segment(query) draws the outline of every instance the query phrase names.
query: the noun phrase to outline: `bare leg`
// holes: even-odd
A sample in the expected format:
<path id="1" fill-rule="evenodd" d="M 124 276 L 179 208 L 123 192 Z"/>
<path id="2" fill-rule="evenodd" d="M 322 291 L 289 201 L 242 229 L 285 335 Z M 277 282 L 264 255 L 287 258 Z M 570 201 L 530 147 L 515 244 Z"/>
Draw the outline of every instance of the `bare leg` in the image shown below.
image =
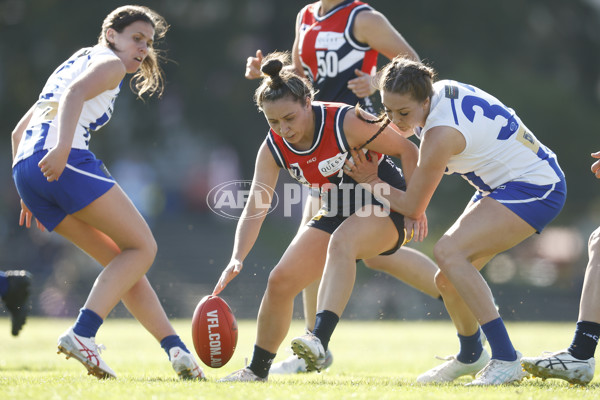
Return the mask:
<path id="1" fill-rule="evenodd" d="M 302 289 L 322 275 L 330 234 L 315 228 L 303 227 L 298 233 L 275 268 L 270 273 L 266 290 L 259 309 L 256 345 L 269 352 L 276 353 L 281 343 L 285 338 L 289 329 L 293 313 L 293 303 L 296 296 Z M 311 260 L 307 264 L 306 260 Z"/>
<path id="2" fill-rule="evenodd" d="M 434 277 L 438 270 L 437 266 L 431 259 L 421 252 L 411 248 L 405 247 L 400 247 L 394 254 L 383 256 L 379 256 L 363 260 L 366 266 L 372 269 L 384 272 L 428 295 L 435 298 L 439 297 L 440 293 L 435 284 Z"/>
<path id="3" fill-rule="evenodd" d="M 360 217 L 355 214 L 346 219 L 336 230 L 332 236 L 327 253 L 327 260 L 319 290 L 318 305 L 318 310 L 327 310 L 341 316 L 352 292 L 355 280 L 356 270 L 355 260 L 373 257 L 393 247 L 398 242 L 398 233 L 391 219 L 387 217 L 380 217 L 372 215 Z"/>
<path id="4" fill-rule="evenodd" d="M 580 302 L 579 321 L 586 321 L 600 323 L 600 228 L 597 228 L 590 236 L 588 244 L 588 251 L 589 259 L 586 271 L 582 293 Z"/>
<path id="5" fill-rule="evenodd" d="M 302 294 L 304 315 L 305 321 L 305 326 L 307 330 L 312 331 L 314 327 L 317 309 L 317 298 L 321 277 L 319 276 L 316 280 L 303 289 Z M 303 211 L 303 215 L 299 230 L 301 230 L 312 218 L 316 214 L 320 207 L 320 198 L 309 194 Z"/>
<path id="6" fill-rule="evenodd" d="M 473 263 L 476 260 L 490 258 L 496 254 L 511 248 L 533 234 L 535 230 L 518 216 L 496 201 L 489 198 L 483 198 L 473 207 L 467 208 L 463 214 L 438 242 L 434 249 L 434 254 L 440 269 L 453 285 L 478 321 L 482 325 L 500 317 L 495 306 L 491 290 Z"/>
<path id="7" fill-rule="evenodd" d="M 65 218 L 56 229 L 57 232 L 72 242 L 105 267 L 118 265 L 110 271 L 116 273 L 116 280 L 122 280 L 117 272 L 119 268 L 131 268 L 135 270 L 135 265 L 122 264 L 130 261 L 137 262 L 139 253 L 147 253 L 139 259 L 143 264 L 141 270 L 145 272 L 151 265 L 155 252 L 156 245 L 149 229 L 141 216 L 120 189 L 116 185 L 109 192 L 81 211 Z M 104 318 L 121 298 L 129 310 L 140 323 L 159 341 L 165 337 L 175 333 L 164 311 L 156 294 L 150 285 L 146 277 L 142 274 L 128 288 L 120 290 L 120 298 L 112 287 L 106 288 L 107 282 L 99 276 L 89 297 L 85 306 L 91 309 Z M 113 230 L 105 227 L 106 233 L 100 232 L 105 223 L 99 224 L 98 229 L 90 224 L 95 221 L 94 213 L 89 210 L 90 207 L 101 209 L 100 213 L 107 219 L 104 207 L 108 207 L 107 203 L 116 202 L 120 206 L 114 207 L 117 218 L 129 218 L 128 226 L 136 231 L 131 233 L 132 237 L 139 236 L 136 240 L 142 243 L 137 251 L 127 248 L 132 246 L 123 241 L 121 245 L 125 251 L 130 253 L 127 257 L 121 258 L 123 252 L 118 244 L 107 235 Z M 130 215 L 124 216 L 117 212 L 116 208 Z M 101 300 L 96 303 L 97 296 Z M 116 235 L 118 241 L 121 235 Z M 123 219 L 122 224 L 127 221 Z"/>
<path id="8" fill-rule="evenodd" d="M 479 325 L 476 319 L 467 305 L 458 293 L 452 284 L 440 270 L 435 277 L 435 283 L 442 295 L 443 301 L 449 315 L 459 334 L 463 336 L 473 336 L 479 329 Z M 479 260 L 473 263 L 479 271 L 492 257 Z"/>
<path id="9" fill-rule="evenodd" d="M 320 276 L 318 279 L 311 283 L 305 288 L 303 289 L 302 294 L 305 323 L 305 328 L 311 332 L 314 328 L 315 323 L 317 308 L 317 301 L 319 286 L 321 281 Z"/>

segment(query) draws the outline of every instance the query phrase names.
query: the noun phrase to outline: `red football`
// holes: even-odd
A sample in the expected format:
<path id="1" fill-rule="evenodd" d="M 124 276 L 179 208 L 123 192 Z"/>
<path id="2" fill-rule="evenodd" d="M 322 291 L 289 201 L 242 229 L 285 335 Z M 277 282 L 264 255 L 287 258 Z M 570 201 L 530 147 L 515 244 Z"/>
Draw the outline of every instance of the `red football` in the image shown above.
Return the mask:
<path id="1" fill-rule="evenodd" d="M 203 363 L 212 368 L 219 368 L 223 366 L 231 359 L 236 347 L 238 335 L 238 331 L 236 319 L 227 303 L 220 297 L 211 295 L 207 295 L 201 299 L 194 312 L 192 322 L 192 336 L 196 352 Z"/>

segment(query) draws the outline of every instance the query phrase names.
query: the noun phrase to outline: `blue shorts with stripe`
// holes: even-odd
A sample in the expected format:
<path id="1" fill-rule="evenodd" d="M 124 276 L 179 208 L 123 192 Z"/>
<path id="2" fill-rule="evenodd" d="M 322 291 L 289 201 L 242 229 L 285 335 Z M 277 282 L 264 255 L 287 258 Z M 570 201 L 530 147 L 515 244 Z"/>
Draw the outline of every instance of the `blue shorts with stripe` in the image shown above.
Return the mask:
<path id="1" fill-rule="evenodd" d="M 485 194 L 477 191 L 470 201 L 476 202 L 485 197 L 490 197 L 496 200 L 508 208 L 533 227 L 539 233 L 557 216 L 562 209 L 566 200 L 567 189 L 564 177 L 560 181 L 550 185 L 538 185 L 522 182 L 514 181 L 508 182 L 500 186 Z"/>
<path id="2" fill-rule="evenodd" d="M 89 150 L 72 149 L 69 155 L 66 167 L 58 180 L 49 183 L 42 173 L 38 165 L 39 161 L 44 157 L 47 151 L 40 151 L 17 163 L 13 168 L 13 178 L 20 197 L 35 217 L 48 231 L 52 231 L 66 216 L 82 209 L 104 194 L 116 183 L 102 162 L 95 157 Z"/>

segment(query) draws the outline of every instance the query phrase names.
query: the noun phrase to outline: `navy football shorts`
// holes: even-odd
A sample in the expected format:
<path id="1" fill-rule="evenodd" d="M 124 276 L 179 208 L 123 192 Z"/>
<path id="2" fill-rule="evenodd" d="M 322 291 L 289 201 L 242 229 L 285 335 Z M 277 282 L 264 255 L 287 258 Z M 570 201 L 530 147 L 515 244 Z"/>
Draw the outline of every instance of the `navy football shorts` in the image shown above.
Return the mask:
<path id="1" fill-rule="evenodd" d="M 307 226 L 313 227 L 331 234 L 342 224 L 347 217 L 342 215 L 329 216 L 327 209 L 323 208 L 307 223 Z M 405 243 L 406 233 L 404 222 L 404 216 L 394 211 L 390 211 L 389 216 L 397 229 L 399 236 L 398 241 L 394 247 L 380 254 L 381 255 L 390 255 L 392 254 Z"/>

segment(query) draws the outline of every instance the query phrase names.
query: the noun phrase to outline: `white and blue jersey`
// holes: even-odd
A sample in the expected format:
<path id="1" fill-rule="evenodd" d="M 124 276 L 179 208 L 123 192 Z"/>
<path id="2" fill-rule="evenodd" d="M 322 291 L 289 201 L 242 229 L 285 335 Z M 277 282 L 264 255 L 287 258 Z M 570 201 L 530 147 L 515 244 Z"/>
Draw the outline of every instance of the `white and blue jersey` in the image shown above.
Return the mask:
<path id="1" fill-rule="evenodd" d="M 97 45 L 97 46 L 81 49 L 72 56 L 56 69 L 47 81 L 40 95 L 30 122 L 21 139 L 13 165 L 39 151 L 54 148 L 58 140 L 57 123 L 56 117 L 60 100 L 68 86 L 96 61 L 101 58 L 115 56 L 114 52 L 105 46 Z M 71 148 L 76 149 L 89 149 L 90 135 L 108 122 L 112 115 L 114 102 L 120 90 L 120 84 L 116 88 L 106 91 L 95 97 L 84 102 L 83 108 L 76 129 Z"/>
<path id="2" fill-rule="evenodd" d="M 431 108 L 424 127 L 416 132 L 418 138 L 423 138 L 430 129 L 439 126 L 447 126 L 458 130 L 464 137 L 466 145 L 462 152 L 451 157 L 444 173 L 460 175 L 476 188 L 477 192 L 472 200 L 477 201 L 486 196 L 494 198 L 512 210 L 539 231 L 558 214 L 564 203 L 566 196 L 566 186 L 565 179 L 554 152 L 540 142 L 524 124 L 512 109 L 506 106 L 493 96 L 473 86 L 449 80 L 440 80 L 433 85 L 434 93 L 431 99 Z"/>
<path id="3" fill-rule="evenodd" d="M 121 83 L 116 88 L 108 90 L 91 99 L 85 101 L 75 130 L 70 153 L 64 170 L 58 180 L 48 182 L 38 166 L 39 162 L 58 142 L 57 122 L 58 106 L 62 96 L 71 83 L 95 63 L 106 57 L 115 57 L 114 52 L 105 46 L 97 46 L 81 49 L 56 69 L 46 83 L 35 106 L 31 119 L 21 138 L 13 164 L 13 178 L 21 199 L 48 231 L 53 231 L 65 217 L 82 209 L 104 194 L 114 186 L 115 182 L 103 163 L 94 156 L 89 150 L 90 135 L 108 122 L 113 112 L 114 102 L 120 90 Z"/>

